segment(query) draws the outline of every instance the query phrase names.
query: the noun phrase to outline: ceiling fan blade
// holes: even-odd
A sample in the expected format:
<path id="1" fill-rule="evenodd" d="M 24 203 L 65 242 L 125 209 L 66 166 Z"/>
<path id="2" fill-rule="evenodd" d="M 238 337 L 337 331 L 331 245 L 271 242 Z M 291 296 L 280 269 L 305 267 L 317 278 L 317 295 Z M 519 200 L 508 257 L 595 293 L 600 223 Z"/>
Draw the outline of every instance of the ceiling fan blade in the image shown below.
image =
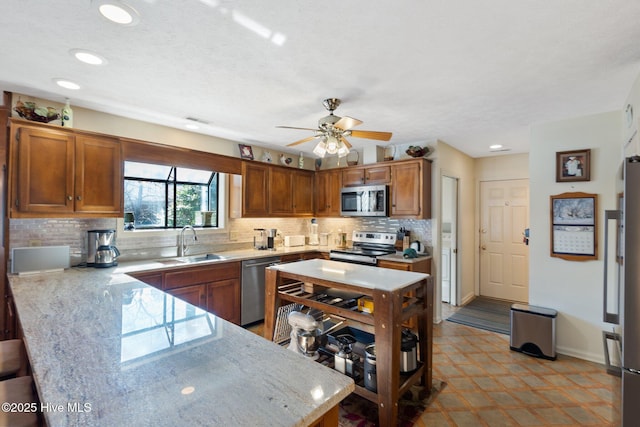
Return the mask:
<path id="1" fill-rule="evenodd" d="M 286 145 L 289 146 L 294 146 L 306 142 L 310 141 L 319 137 L 320 136 L 312 136 L 294 142 Z"/>
<path id="2" fill-rule="evenodd" d="M 352 146 L 345 138 L 341 136 L 340 139 L 345 145 L 347 148 L 351 149 L 352 147 Z"/>
<path id="3" fill-rule="evenodd" d="M 304 128 L 300 127 L 282 126 L 276 126 L 276 128 L 280 128 L 293 129 L 303 130 L 318 131 L 318 129 L 316 128 Z"/>
<path id="4" fill-rule="evenodd" d="M 357 119 L 346 116 L 341 118 L 334 124 L 334 127 L 336 127 L 342 130 L 348 130 L 363 123 L 363 122 Z"/>
<path id="5" fill-rule="evenodd" d="M 351 136 L 353 137 L 370 139 L 375 140 L 388 141 L 391 139 L 392 133 L 390 132 L 368 131 L 364 130 L 351 130 Z"/>

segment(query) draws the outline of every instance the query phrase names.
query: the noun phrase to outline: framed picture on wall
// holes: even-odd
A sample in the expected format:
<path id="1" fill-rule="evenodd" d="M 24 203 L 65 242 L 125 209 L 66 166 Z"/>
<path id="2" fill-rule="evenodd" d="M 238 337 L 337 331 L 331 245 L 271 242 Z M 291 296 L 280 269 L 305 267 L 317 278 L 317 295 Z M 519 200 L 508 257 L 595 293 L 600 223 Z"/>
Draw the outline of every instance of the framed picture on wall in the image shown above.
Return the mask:
<path id="1" fill-rule="evenodd" d="M 556 182 L 590 181 L 590 149 L 581 149 L 583 150 L 565 151 L 556 153 Z"/>
<path id="2" fill-rule="evenodd" d="M 242 159 L 254 160 L 254 156 L 253 154 L 252 147 L 248 145 L 240 144 L 238 144 L 239 146 L 240 155 Z"/>
<path id="3" fill-rule="evenodd" d="M 597 194 L 574 192 L 551 196 L 551 256 L 573 261 L 595 260 L 598 256 L 597 251 Z"/>

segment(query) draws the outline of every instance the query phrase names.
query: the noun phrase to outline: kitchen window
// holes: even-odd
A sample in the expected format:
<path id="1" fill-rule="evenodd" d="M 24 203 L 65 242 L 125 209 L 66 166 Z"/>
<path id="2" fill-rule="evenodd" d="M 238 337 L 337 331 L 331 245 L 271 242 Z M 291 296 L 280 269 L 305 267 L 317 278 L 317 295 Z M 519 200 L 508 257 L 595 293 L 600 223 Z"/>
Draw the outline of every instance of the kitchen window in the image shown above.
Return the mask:
<path id="1" fill-rule="evenodd" d="M 210 171 L 138 162 L 126 161 L 124 171 L 124 212 L 133 212 L 135 220 L 134 224 L 136 229 L 162 229 L 181 228 L 186 225 L 197 225 L 207 227 L 219 227 L 218 213 L 219 179 L 220 174 L 214 171 Z"/>

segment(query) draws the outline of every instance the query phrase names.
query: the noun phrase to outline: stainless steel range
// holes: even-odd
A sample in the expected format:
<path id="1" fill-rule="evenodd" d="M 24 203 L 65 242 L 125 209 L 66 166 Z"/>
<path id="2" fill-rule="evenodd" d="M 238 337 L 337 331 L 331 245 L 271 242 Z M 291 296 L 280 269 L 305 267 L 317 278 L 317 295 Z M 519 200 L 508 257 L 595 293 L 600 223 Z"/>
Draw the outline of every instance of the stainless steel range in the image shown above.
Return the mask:
<path id="1" fill-rule="evenodd" d="M 352 235 L 352 248 L 340 249 L 334 249 L 330 251 L 330 259 L 361 264 L 377 265 L 377 257 L 390 254 L 395 253 L 395 244 L 397 236 L 396 233 L 359 231 L 354 231 Z"/>

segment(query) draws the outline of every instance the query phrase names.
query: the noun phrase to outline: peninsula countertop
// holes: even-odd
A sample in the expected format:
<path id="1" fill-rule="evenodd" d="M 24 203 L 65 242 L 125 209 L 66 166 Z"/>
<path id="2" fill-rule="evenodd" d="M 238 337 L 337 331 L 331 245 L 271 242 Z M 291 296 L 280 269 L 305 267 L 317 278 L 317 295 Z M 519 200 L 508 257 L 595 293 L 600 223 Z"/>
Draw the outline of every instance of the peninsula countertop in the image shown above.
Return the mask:
<path id="1" fill-rule="evenodd" d="M 35 381 L 48 426 L 104 426 L 127 425 L 152 426 L 198 425 L 271 426 L 303 426 L 315 421 L 354 390 L 353 379 L 292 352 L 250 332 L 123 274 L 128 268 L 123 266 L 113 269 L 71 269 L 61 272 L 23 276 L 10 275 L 9 279 Z"/>

